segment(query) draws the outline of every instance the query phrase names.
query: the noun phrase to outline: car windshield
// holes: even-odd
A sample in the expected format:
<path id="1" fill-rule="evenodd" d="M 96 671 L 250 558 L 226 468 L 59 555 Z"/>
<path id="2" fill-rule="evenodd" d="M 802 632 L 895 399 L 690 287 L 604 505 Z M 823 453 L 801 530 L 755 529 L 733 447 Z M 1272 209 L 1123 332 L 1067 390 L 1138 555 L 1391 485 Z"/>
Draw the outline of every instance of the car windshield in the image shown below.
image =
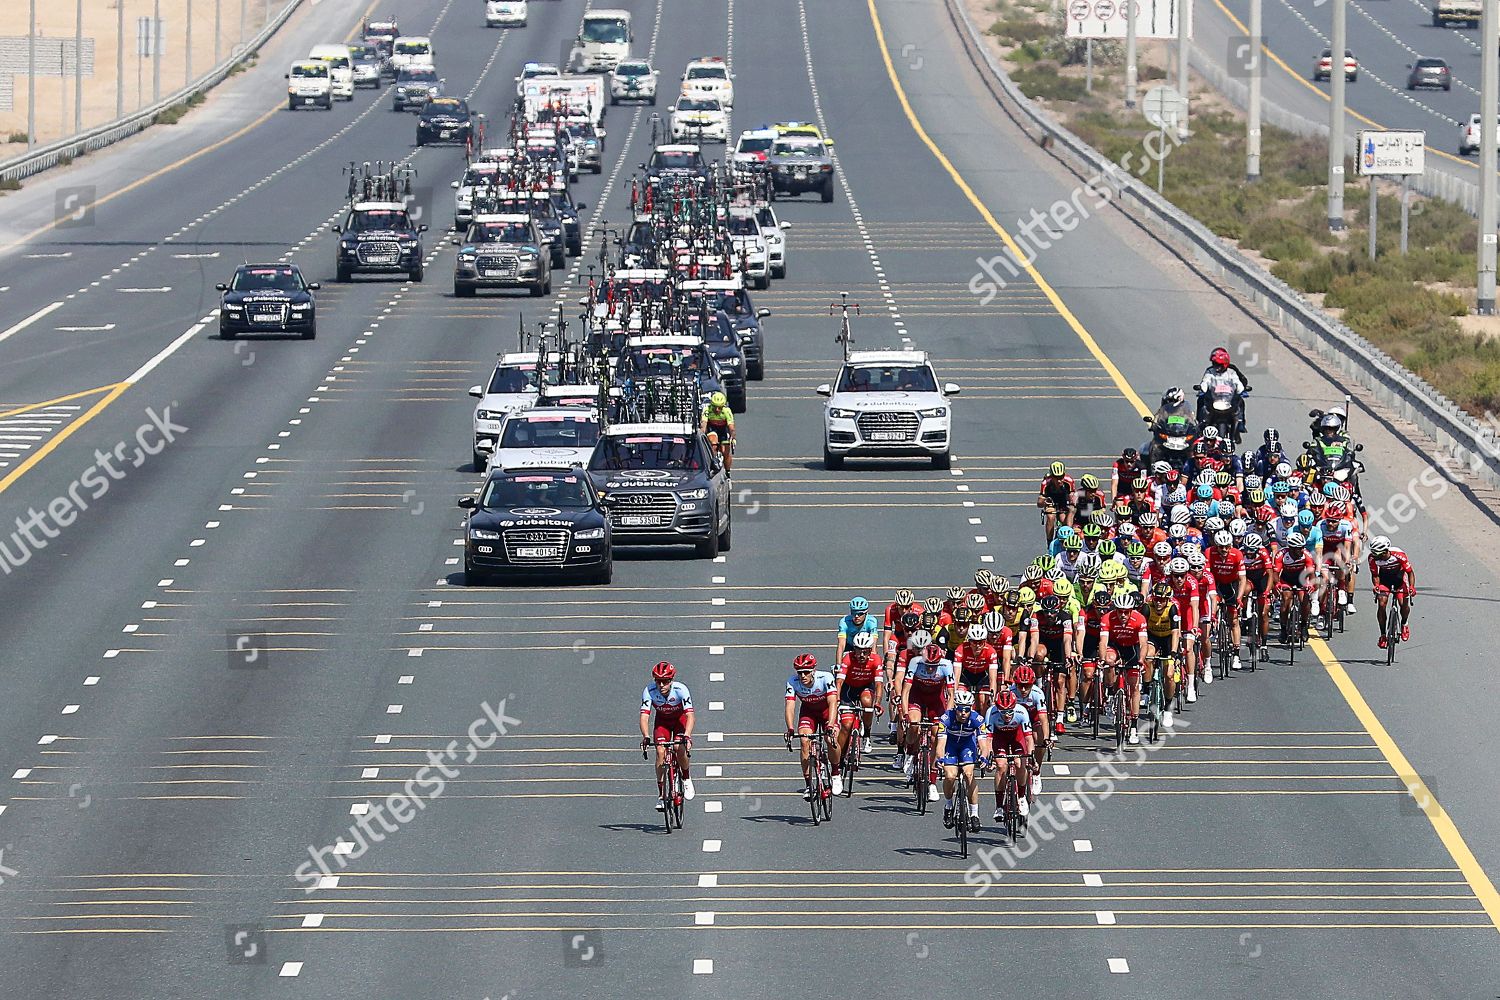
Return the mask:
<path id="1" fill-rule="evenodd" d="M 433 83 L 437 82 L 438 78 L 435 70 L 425 69 L 417 70 L 405 71 L 401 74 L 400 83 Z"/>
<path id="2" fill-rule="evenodd" d="M 467 116 L 469 112 L 467 105 L 461 101 L 450 99 L 436 99 L 428 102 L 422 112 L 422 117 L 432 117 L 440 115 L 449 116 Z"/>
<path id="3" fill-rule="evenodd" d="M 294 78 L 325 78 L 329 75 L 326 65 L 309 66 L 299 65 L 292 68 L 290 75 Z"/>
<path id="4" fill-rule="evenodd" d="M 689 69 L 687 73 L 687 79 L 727 79 L 727 73 L 723 66 L 711 65 L 713 66 L 696 66 Z"/>
<path id="5" fill-rule="evenodd" d="M 680 471 L 698 471 L 703 467 L 694 438 L 678 434 L 657 434 L 643 433 L 636 435 L 619 435 L 604 438 L 596 449 L 589 466 L 591 471 L 608 471 L 650 469 L 666 469 Z"/>
<path id="6" fill-rule="evenodd" d="M 697 372 L 703 369 L 702 359 L 696 351 L 685 348 L 674 348 L 661 347 L 636 349 L 627 356 L 629 370 L 639 375 L 654 376 L 669 376 L 675 371 L 683 370 Z"/>
<path id="7" fill-rule="evenodd" d="M 567 212 L 576 212 L 576 208 L 571 202 L 567 193 L 553 193 L 550 198 L 550 202 L 554 211 L 559 214 L 563 214 Z"/>
<path id="8" fill-rule="evenodd" d="M 412 228 L 406 211 L 394 209 L 370 209 L 352 213 L 346 227 L 350 231 L 393 230 L 406 230 Z"/>
<path id="9" fill-rule="evenodd" d="M 410 41 L 402 41 L 395 44 L 395 52 L 404 55 L 417 55 L 428 54 L 430 51 L 430 44 L 426 42 Z"/>
<path id="10" fill-rule="evenodd" d="M 756 153 L 765 152 L 771 149 L 774 141 L 771 137 L 744 137 L 739 140 L 737 151 L 741 153 Z"/>
<path id="11" fill-rule="evenodd" d="M 534 242 L 529 224 L 520 222 L 474 224 L 470 227 L 466 237 L 468 243 L 527 243 Z"/>
<path id="12" fill-rule="evenodd" d="M 523 367 L 498 367 L 493 373 L 486 390 L 488 394 L 510 394 L 530 392 L 537 390 L 537 373 L 534 365 Z"/>
<path id="13" fill-rule="evenodd" d="M 711 344 L 725 344 L 738 346 L 738 339 L 732 324 L 726 316 L 718 315 L 705 329 L 698 325 L 696 329 L 704 329 L 703 336 L 706 343 Z"/>
<path id="14" fill-rule="evenodd" d="M 583 476 L 543 473 L 537 473 L 492 479 L 488 481 L 479 503 L 482 508 L 501 509 L 536 507 L 577 508 L 592 506 L 590 490 Z"/>
<path id="15" fill-rule="evenodd" d="M 361 62 L 374 62 L 379 60 L 380 54 L 379 49 L 372 45 L 367 45 L 356 48 L 351 47 L 351 52 L 356 61 Z"/>
<path id="16" fill-rule="evenodd" d="M 646 64 L 628 63 L 622 63 L 615 70 L 615 75 L 625 77 L 633 77 L 649 75 L 650 70 Z"/>
<path id="17" fill-rule="evenodd" d="M 689 98 L 685 97 L 678 100 L 677 107 L 678 111 L 717 111 L 722 109 L 720 103 L 717 99 L 709 98 Z"/>
<path id="18" fill-rule="evenodd" d="M 758 228 L 754 219 L 747 216 L 731 216 L 728 221 L 728 228 L 731 235 L 740 236 L 751 236 L 758 235 Z"/>
<path id="19" fill-rule="evenodd" d="M 823 146 L 817 140 L 808 138 L 784 138 L 777 141 L 774 146 L 774 155 L 786 157 L 819 157 L 823 155 Z"/>
<path id="20" fill-rule="evenodd" d="M 665 152 L 658 151 L 653 153 L 651 164 L 652 168 L 687 169 L 696 167 L 700 161 L 697 153 L 676 151 Z"/>
<path id="21" fill-rule="evenodd" d="M 230 287 L 232 291 L 242 291 L 268 289 L 276 289 L 288 291 L 297 291 L 302 289 L 303 285 L 296 271 L 289 267 L 242 267 L 236 271 Z"/>
<path id="22" fill-rule="evenodd" d="M 629 245 L 635 247 L 643 247 L 649 244 L 653 239 L 653 227 L 648 223 L 634 223 L 625 241 Z"/>
<path id="23" fill-rule="evenodd" d="M 489 185 L 497 182 L 499 175 L 498 169 L 490 168 L 485 169 L 471 168 L 464 175 L 461 186 Z"/>
<path id="24" fill-rule="evenodd" d="M 1436 58 L 1422 58 L 1417 61 L 1416 66 L 1419 68 L 1442 68 L 1446 66 L 1444 60 Z"/>
<path id="25" fill-rule="evenodd" d="M 624 23 L 620 21 L 589 20 L 584 22 L 581 37 L 585 42 L 600 43 L 623 43 L 628 40 L 627 31 Z"/>
<path id="26" fill-rule="evenodd" d="M 532 64 L 523 68 L 522 79 L 529 79 L 540 76 L 551 76 L 558 75 L 557 67 L 547 64 Z"/>
<path id="27" fill-rule="evenodd" d="M 500 448 L 591 448 L 597 443 L 599 435 L 599 423 L 589 415 L 570 416 L 547 414 L 528 417 L 514 417 L 506 422 L 500 442 Z"/>
<path id="28" fill-rule="evenodd" d="M 774 212 L 768 207 L 757 210 L 757 220 L 763 228 L 777 228 L 778 224 Z"/>
<path id="29" fill-rule="evenodd" d="M 504 199 L 496 203 L 496 214 L 528 214 L 540 218 L 553 218 L 550 199 Z"/>
<path id="30" fill-rule="evenodd" d="M 894 391 L 917 392 L 937 392 L 936 381 L 930 368 L 922 365 L 861 365 L 845 367 L 841 374 L 837 392 L 885 392 Z"/>
<path id="31" fill-rule="evenodd" d="M 592 125 L 580 124 L 572 124 L 566 127 L 565 134 L 569 137 L 576 140 L 588 140 L 596 138 L 595 132 Z"/>

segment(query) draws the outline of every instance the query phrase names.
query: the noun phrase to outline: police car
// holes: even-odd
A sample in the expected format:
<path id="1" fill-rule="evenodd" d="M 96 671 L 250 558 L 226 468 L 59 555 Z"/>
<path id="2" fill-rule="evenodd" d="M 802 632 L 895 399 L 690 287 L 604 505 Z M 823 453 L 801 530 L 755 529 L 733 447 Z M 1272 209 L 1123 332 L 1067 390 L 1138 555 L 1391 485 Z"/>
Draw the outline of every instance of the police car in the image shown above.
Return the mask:
<path id="1" fill-rule="evenodd" d="M 688 63 L 682 78 L 682 94 L 687 95 L 714 97 L 728 107 L 732 107 L 734 103 L 734 89 L 731 76 L 722 57 L 705 57 Z"/>
<path id="2" fill-rule="evenodd" d="M 608 584 L 612 578 L 612 529 L 600 497 L 589 476 L 581 468 L 564 466 L 500 468 L 489 471 L 477 496 L 463 496 L 458 505 L 469 512 L 463 527 L 465 584 L 479 584 L 492 577 L 545 574 L 580 577 L 597 584 Z"/>

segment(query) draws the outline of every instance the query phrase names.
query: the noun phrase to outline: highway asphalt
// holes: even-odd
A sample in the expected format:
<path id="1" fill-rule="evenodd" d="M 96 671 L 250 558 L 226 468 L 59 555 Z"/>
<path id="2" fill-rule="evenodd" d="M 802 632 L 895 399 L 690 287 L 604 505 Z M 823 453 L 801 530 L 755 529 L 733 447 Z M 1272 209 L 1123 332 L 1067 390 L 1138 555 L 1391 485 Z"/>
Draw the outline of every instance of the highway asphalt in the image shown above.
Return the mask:
<path id="1" fill-rule="evenodd" d="M 1396 533 L 1417 563 L 1425 594 L 1396 668 L 1376 664 L 1370 613 L 1322 654 L 1213 684 L 1161 748 L 1118 765 L 1112 793 L 1083 800 L 1072 784 L 1102 767 L 1093 741 L 1069 736 L 1046 772 L 1042 799 L 1064 819 L 1021 858 L 960 861 L 935 814 L 917 818 L 891 772 L 872 772 L 826 827 L 812 827 L 780 735 L 781 689 L 796 651 L 831 660 L 835 620 L 855 592 L 883 605 L 898 586 L 934 593 L 986 566 L 1014 573 L 1039 544 L 1033 487 L 1052 458 L 1095 471 L 1141 436 L 1137 403 L 1196 376 L 1214 343 L 1231 342 L 1256 384 L 1250 420 L 1297 441 L 1306 409 L 1343 393 L 1334 380 L 1113 210 L 1095 211 L 984 304 L 970 282 L 1030 213 L 1072 196 L 1077 183 L 985 97 L 938 0 L 821 4 L 797 0 L 632 0 L 637 41 L 670 81 L 690 57 L 727 52 L 736 75 L 736 126 L 793 118 L 820 121 L 836 140 L 841 182 L 834 203 L 778 203 L 792 223 L 790 276 L 754 298 L 768 309 L 768 370 L 740 421 L 734 548 L 715 563 L 670 550 L 619 553 L 612 587 L 463 587 L 456 498 L 471 489 L 468 389 L 551 300 L 451 298 L 443 227 L 462 151 L 412 147 L 412 122 L 367 91 L 329 113 L 278 111 L 237 138 L 101 204 L 91 226 L 43 231 L 1 257 L 0 333 L 62 301 L 0 342 L 0 524 L 48 508 L 117 445 L 174 438 L 11 565 L 4 575 L 0 915 L 10 993 L 78 997 L 781 996 L 861 987 L 881 997 L 944 986 L 1096 996 L 1474 996 L 1500 980 L 1493 768 L 1488 630 L 1499 571 L 1493 518 L 1459 488 L 1416 487 L 1428 510 Z M 942 377 L 960 382 L 953 471 L 895 462 L 821 470 L 818 384 L 838 368 L 829 304 L 843 290 L 862 305 L 856 344 L 928 349 Z M 348 160 L 410 157 L 430 220 L 428 280 L 331 283 L 331 234 Z M 528 28 L 482 31 L 476 3 L 403 0 L 381 6 L 434 35 L 443 76 L 500 124 L 522 62 L 555 57 L 583 13 L 582 0 L 533 0 Z M 316 341 L 213 339 L 213 288 L 240 258 L 287 256 L 324 285 Z M 634 727 L 649 665 L 675 661 L 697 704 L 696 797 L 681 833 L 660 833 Z M 6 197 L 16 236 L 49 223 L 57 189 L 90 179 L 104 196 L 182 156 L 160 130 Z M 1385 413 L 1357 409 L 1370 501 L 1381 508 L 1423 471 L 1430 447 Z M 596 225 L 625 222 L 630 171 L 648 154 L 649 109 L 611 108 L 607 170 L 579 187 Z M 279 74 L 270 55 L 187 120 L 201 149 L 279 105 Z M 374 811 L 452 744 L 442 795 L 384 828 Z M 360 11 L 320 4 L 291 27 L 282 55 L 349 30 Z M 310 849 L 338 876 L 309 890 Z"/>

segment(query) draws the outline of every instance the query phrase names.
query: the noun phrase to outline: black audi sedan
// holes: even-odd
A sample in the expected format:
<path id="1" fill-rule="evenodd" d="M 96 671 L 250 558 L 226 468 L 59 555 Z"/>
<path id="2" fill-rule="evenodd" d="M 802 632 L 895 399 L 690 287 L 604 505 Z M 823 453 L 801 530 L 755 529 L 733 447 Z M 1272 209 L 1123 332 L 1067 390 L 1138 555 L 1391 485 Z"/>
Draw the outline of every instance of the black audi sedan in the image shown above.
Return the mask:
<path id="1" fill-rule="evenodd" d="M 320 288 L 319 282 L 307 283 L 296 265 L 285 263 L 254 264 L 246 263 L 238 268 L 230 282 L 217 284 L 215 288 L 222 293 L 219 315 L 219 332 L 222 339 L 233 339 L 240 333 L 286 332 L 299 334 L 304 339 L 313 339 L 316 334 L 316 303 L 312 293 Z"/>

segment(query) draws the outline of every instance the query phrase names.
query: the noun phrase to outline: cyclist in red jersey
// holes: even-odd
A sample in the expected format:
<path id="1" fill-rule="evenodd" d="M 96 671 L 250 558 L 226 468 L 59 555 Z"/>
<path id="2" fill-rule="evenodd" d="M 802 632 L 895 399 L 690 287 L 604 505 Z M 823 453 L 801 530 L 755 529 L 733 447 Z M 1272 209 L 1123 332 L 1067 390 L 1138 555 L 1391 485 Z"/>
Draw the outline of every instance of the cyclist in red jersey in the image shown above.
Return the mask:
<path id="1" fill-rule="evenodd" d="M 1138 611 L 1134 610 L 1134 594 L 1120 593 L 1113 598 L 1114 610 L 1102 621 L 1100 643 L 1106 650 L 1106 681 L 1113 687 L 1113 672 L 1118 669 L 1125 671 L 1125 707 L 1129 730 L 1129 744 L 1139 744 L 1137 720 L 1144 655 L 1148 640 L 1146 618 Z"/>
<path id="2" fill-rule="evenodd" d="M 907 613 L 920 615 L 922 607 L 910 589 L 899 589 L 894 596 L 895 600 L 886 607 L 883 623 L 886 642 L 882 655 L 888 667 L 908 632 L 902 628 L 902 620 Z"/>
<path id="3" fill-rule="evenodd" d="M 1185 663 L 1187 686 L 1186 700 L 1191 703 L 1197 701 L 1196 686 L 1197 642 L 1192 638 L 1197 635 L 1202 609 L 1200 588 L 1195 578 L 1188 573 L 1190 568 L 1186 558 L 1179 556 L 1172 559 L 1168 565 L 1169 579 L 1178 608 Z"/>
<path id="4" fill-rule="evenodd" d="M 968 627 L 965 641 L 956 648 L 953 655 L 954 664 L 958 675 L 957 682 L 975 694 L 977 709 L 983 714 L 1000 682 L 999 675 L 1000 655 L 990 641 L 991 637 L 985 625 L 976 623 Z M 1010 651 L 1007 632 L 1005 646 L 1008 655 Z"/>
<path id="5" fill-rule="evenodd" d="M 1206 669 L 1211 655 L 1210 642 L 1211 629 L 1215 627 L 1220 610 L 1217 585 L 1207 566 L 1207 560 L 1201 549 L 1201 543 L 1185 550 L 1190 572 L 1198 586 L 1200 598 L 1200 613 L 1196 638 L 1199 646 L 1198 665 L 1203 674 L 1205 684 L 1210 684 L 1212 671 Z"/>
<path id="6" fill-rule="evenodd" d="M 1119 498 L 1123 494 L 1128 495 L 1134 491 L 1134 481 L 1142 471 L 1141 458 L 1137 449 L 1127 447 L 1122 452 L 1121 456 L 1112 463 L 1111 497 Z"/>
<path id="7" fill-rule="evenodd" d="M 888 693 L 893 724 L 893 736 L 897 751 L 893 766 L 893 770 L 902 770 L 905 762 L 905 749 L 907 741 L 907 713 L 902 700 L 908 666 L 913 659 L 920 657 L 923 650 L 933 642 L 931 633 L 918 627 L 913 629 L 904 646 L 897 654 Z"/>
<path id="8" fill-rule="evenodd" d="M 643 750 L 655 743 L 657 780 L 660 787 L 670 745 L 680 738 L 683 742 L 675 747 L 675 754 L 683 779 L 683 791 L 685 799 L 692 799 L 695 793 L 689 770 L 691 743 L 694 721 L 692 701 L 688 688 L 675 680 L 676 668 L 670 663 L 662 660 L 652 669 L 652 683 L 643 693 L 639 719 Z M 665 802 L 658 798 L 656 811 L 665 810 Z"/>
<path id="9" fill-rule="evenodd" d="M 1077 722 L 1079 718 L 1080 698 L 1089 702 L 1095 697 L 1094 684 L 1099 682 L 1098 674 L 1105 657 L 1105 648 L 1102 644 L 1104 624 L 1112 606 L 1112 592 L 1107 587 L 1098 587 L 1082 614 L 1082 639 L 1076 646 L 1074 663 L 1081 664 L 1082 681 L 1080 686 L 1078 674 L 1070 665 L 1067 677 L 1066 722 Z M 1060 711 L 1055 724 L 1055 732 L 1061 734 L 1066 730 Z M 1055 691 L 1052 695 L 1053 703 L 1058 700 Z"/>
<path id="10" fill-rule="evenodd" d="M 1279 558 L 1277 566 L 1280 585 L 1289 588 L 1292 595 L 1300 595 L 1301 613 L 1301 630 L 1305 634 L 1308 628 L 1309 614 L 1313 593 L 1320 587 L 1321 575 L 1316 557 L 1306 549 L 1304 536 L 1298 531 L 1286 534 L 1286 547 Z M 1282 643 L 1288 643 L 1291 638 L 1288 632 L 1288 623 L 1285 605 L 1280 626 Z"/>
<path id="11" fill-rule="evenodd" d="M 1374 593 L 1378 603 L 1377 624 L 1381 629 L 1379 648 L 1388 646 L 1384 631 L 1384 623 L 1388 610 L 1388 603 L 1393 593 L 1399 602 L 1402 623 L 1401 642 L 1409 641 L 1410 631 L 1408 624 L 1412 599 L 1416 594 L 1414 569 L 1405 551 L 1391 545 L 1388 537 L 1378 536 L 1371 540 L 1369 550 L 1369 565 Z"/>
<path id="12" fill-rule="evenodd" d="M 1266 547 L 1262 538 L 1258 533 L 1247 533 L 1242 543 L 1246 562 L 1245 569 L 1251 597 L 1254 602 L 1253 613 L 1259 617 L 1260 636 L 1268 636 L 1271 586 L 1272 577 L 1275 570 L 1275 559 L 1271 550 Z M 1260 659 L 1269 661 L 1269 650 L 1263 640 L 1260 651 Z"/>
<path id="13" fill-rule="evenodd" d="M 852 638 L 850 650 L 840 659 L 836 676 L 839 692 L 839 708 L 838 757 L 842 759 L 852 732 L 857 739 L 862 731 L 864 753 L 871 753 L 871 730 L 874 717 L 884 712 L 884 697 L 885 676 L 881 660 L 874 652 L 875 641 L 872 633 L 859 633 Z"/>
<path id="14" fill-rule="evenodd" d="M 1244 554 L 1234 546 L 1232 533 L 1226 529 L 1221 529 L 1214 534 L 1213 544 L 1207 551 L 1208 566 L 1216 587 L 1223 614 L 1229 616 L 1231 638 L 1235 651 L 1232 661 L 1232 669 L 1240 670 L 1242 666 L 1238 652 L 1241 641 L 1241 617 L 1239 612 L 1249 588 Z"/>

